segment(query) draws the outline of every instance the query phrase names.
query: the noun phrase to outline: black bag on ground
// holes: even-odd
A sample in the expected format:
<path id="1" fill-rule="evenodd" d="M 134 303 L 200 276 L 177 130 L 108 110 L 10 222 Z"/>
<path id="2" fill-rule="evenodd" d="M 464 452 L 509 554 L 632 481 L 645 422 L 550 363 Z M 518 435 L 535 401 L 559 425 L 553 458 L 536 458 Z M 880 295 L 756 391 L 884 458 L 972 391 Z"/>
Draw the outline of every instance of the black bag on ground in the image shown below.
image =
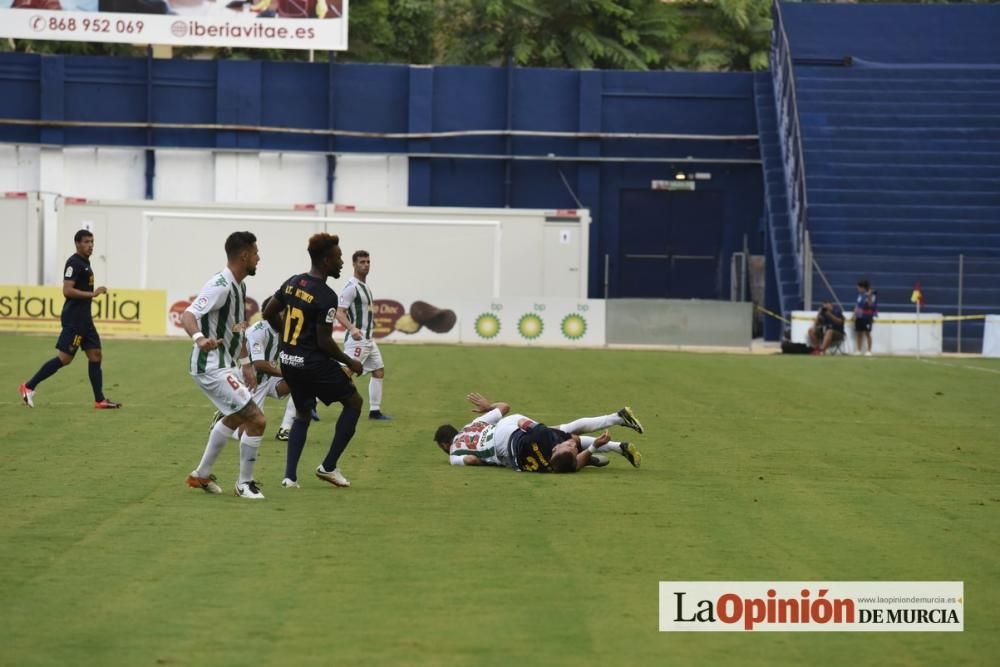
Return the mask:
<path id="1" fill-rule="evenodd" d="M 801 343 L 796 343 L 786 340 L 781 343 L 782 353 L 791 354 L 810 354 L 813 350 L 809 345 Z"/>

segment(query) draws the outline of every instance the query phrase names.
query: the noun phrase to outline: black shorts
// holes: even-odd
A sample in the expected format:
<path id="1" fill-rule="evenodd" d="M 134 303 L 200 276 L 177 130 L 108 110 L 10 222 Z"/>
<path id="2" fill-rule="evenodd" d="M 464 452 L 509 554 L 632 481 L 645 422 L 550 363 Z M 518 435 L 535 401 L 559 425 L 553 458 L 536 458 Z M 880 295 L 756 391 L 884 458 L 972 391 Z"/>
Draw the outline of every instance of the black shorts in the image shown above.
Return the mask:
<path id="1" fill-rule="evenodd" d="M 855 332 L 871 332 L 873 325 L 873 319 L 869 318 L 857 318 L 855 321 Z"/>
<path id="2" fill-rule="evenodd" d="M 286 366 L 282 370 L 285 379 L 290 389 L 292 398 L 299 412 L 310 411 L 315 407 L 317 400 L 322 401 L 326 406 L 334 402 L 341 402 L 357 392 L 355 385 L 337 363 L 317 368 L 298 369 Z"/>
<path id="3" fill-rule="evenodd" d="M 75 354 L 80 347 L 85 350 L 96 349 L 101 349 L 101 341 L 95 326 L 92 322 L 69 326 L 63 326 L 55 347 L 59 350 L 71 356 Z"/>

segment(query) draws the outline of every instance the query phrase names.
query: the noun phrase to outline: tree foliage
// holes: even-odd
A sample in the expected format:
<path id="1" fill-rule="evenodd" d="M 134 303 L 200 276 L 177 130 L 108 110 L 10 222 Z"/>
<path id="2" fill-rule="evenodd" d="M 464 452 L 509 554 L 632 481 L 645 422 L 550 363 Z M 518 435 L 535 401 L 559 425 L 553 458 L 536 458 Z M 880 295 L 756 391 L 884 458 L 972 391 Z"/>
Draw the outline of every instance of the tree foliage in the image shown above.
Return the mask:
<path id="1" fill-rule="evenodd" d="M 336 55 L 340 61 L 430 64 L 502 64 L 509 60 L 521 66 L 624 69 L 649 69 L 660 68 L 717 71 L 766 69 L 770 40 L 772 0 L 352 0 L 350 4 L 350 50 Z M 6 40 L 0 43 L 0 50 L 93 55 L 141 55 L 145 48 L 124 44 Z M 283 50 L 182 48 L 174 50 L 174 57 L 209 57 L 229 59 L 327 60 L 329 53 Z M 948 2 L 952 0 L 917 0 L 921 2 Z M 886 0 L 857 0 L 861 2 L 878 2 Z"/>

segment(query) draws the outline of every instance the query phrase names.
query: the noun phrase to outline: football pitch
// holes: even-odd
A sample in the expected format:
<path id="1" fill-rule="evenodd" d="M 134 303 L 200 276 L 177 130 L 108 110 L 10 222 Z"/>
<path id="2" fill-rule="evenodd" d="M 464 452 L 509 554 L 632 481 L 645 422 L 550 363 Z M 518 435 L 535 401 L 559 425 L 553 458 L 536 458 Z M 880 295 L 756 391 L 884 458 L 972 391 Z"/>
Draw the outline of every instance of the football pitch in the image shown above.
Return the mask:
<path id="1" fill-rule="evenodd" d="M 353 488 L 335 489 L 310 474 L 327 449 L 339 406 L 320 409 L 300 466 L 301 489 L 282 490 L 284 444 L 273 439 L 284 404 L 268 402 L 268 427 L 256 473 L 267 499 L 256 503 L 231 496 L 239 447 L 230 443 L 215 470 L 227 495 L 210 496 L 183 484 L 202 454 L 212 409 L 187 374 L 188 342 L 106 340 L 104 370 L 107 396 L 125 404 L 121 411 L 94 411 L 83 356 L 38 387 L 33 411 L 19 404 L 16 388 L 53 354 L 54 337 L 4 336 L 3 372 L 0 551 L 0 665 L 34 665 L 943 665 L 993 664 L 1000 652 L 1000 409 L 1000 363 L 982 359 L 817 358 L 632 351 L 386 345 L 385 422 L 362 422 L 340 465 Z M 659 633 L 658 582 L 691 580 L 837 581 L 965 581 L 964 633 Z M 435 427 L 447 421 L 460 427 L 472 418 L 463 396 L 474 389 L 550 425 L 631 405 L 646 427 L 644 436 L 618 427 L 611 435 L 635 442 L 644 456 L 640 470 L 613 454 L 610 466 L 573 475 L 538 475 L 493 468 L 453 468 L 430 440 Z M 367 403 L 366 378 L 358 386 Z"/>

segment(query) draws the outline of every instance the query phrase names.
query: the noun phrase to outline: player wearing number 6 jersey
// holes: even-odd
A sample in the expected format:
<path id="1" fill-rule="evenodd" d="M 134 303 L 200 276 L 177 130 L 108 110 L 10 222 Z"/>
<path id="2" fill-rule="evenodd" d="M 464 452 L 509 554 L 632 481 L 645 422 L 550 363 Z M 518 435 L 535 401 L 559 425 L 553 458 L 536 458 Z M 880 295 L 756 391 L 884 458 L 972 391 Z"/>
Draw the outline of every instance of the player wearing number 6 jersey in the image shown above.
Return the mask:
<path id="1" fill-rule="evenodd" d="M 607 431 L 596 438 L 579 434 L 597 431 L 616 425 L 622 425 L 643 434 L 643 427 L 630 408 L 626 407 L 615 413 L 597 417 L 583 418 L 561 425 L 553 429 L 519 414 L 509 415 L 510 405 L 501 402 L 493 403 L 478 393 L 471 393 L 466 398 L 482 416 L 465 426 L 461 432 L 447 424 L 440 426 L 433 437 L 437 445 L 448 454 L 452 465 L 502 465 L 519 471 L 536 472 L 575 472 L 587 465 L 606 466 L 606 460 L 595 460 L 596 452 L 613 452 L 621 454 L 636 468 L 641 464 L 641 455 L 632 443 L 611 441 Z"/>
<path id="2" fill-rule="evenodd" d="M 308 251 L 311 259 L 310 272 L 292 276 L 277 290 L 262 315 L 275 330 L 281 332 L 279 359 L 284 377 L 289 386 L 297 411 L 288 439 L 285 477 L 281 485 L 287 488 L 299 486 L 297 479 L 297 465 L 305 444 L 311 418 L 310 414 L 318 399 L 327 405 L 335 401 L 340 402 L 343 406 L 327 456 L 316 471 L 317 477 L 336 486 L 349 487 L 350 483 L 338 469 L 338 461 L 354 434 L 363 402 L 353 383 L 341 369 L 340 363 L 348 366 L 352 372 L 360 374 L 362 367 L 360 362 L 344 354 L 332 339 L 332 326 L 335 321 L 338 301 L 336 293 L 325 283 L 328 277 L 338 278 L 344 261 L 337 236 L 319 232 L 309 239 Z"/>
<path id="3" fill-rule="evenodd" d="M 373 337 L 374 323 L 374 299 L 366 281 L 370 268 L 370 254 L 364 250 L 357 250 L 352 256 L 354 275 L 345 285 L 339 297 L 336 319 L 347 330 L 344 346 L 344 354 L 361 362 L 364 372 L 370 372 L 372 376 L 369 382 L 369 420 L 388 420 L 392 418 L 381 412 L 381 403 L 383 390 L 384 366 L 380 351 Z"/>
<path id="4" fill-rule="evenodd" d="M 266 422 L 264 415 L 254 402 L 251 393 L 256 387 L 255 371 L 249 361 L 244 335 L 246 327 L 246 290 L 242 280 L 255 274 L 259 258 L 255 235 L 247 231 L 232 233 L 225 242 L 228 266 L 208 280 L 195 299 L 182 315 L 182 326 L 194 342 L 189 369 L 194 381 L 224 417 L 213 426 L 201 463 L 187 478 L 187 485 L 215 494 L 222 493 L 212 472 L 215 462 L 235 429 L 242 427 L 239 474 L 235 489 L 236 496 L 252 499 L 264 499 L 252 475 Z M 237 359 L 241 361 L 242 369 L 237 367 Z"/>

